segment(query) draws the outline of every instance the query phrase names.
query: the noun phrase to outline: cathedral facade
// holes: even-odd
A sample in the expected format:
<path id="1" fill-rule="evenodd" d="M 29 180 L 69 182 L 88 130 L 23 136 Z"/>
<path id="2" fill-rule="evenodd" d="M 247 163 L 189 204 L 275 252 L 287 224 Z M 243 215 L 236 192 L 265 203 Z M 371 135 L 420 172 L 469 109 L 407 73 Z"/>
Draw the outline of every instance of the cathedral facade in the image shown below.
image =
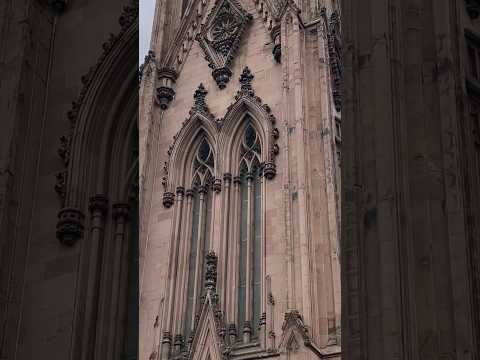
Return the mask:
<path id="1" fill-rule="evenodd" d="M 341 359 L 341 331 L 339 241 L 341 83 L 340 7 L 335 1 L 192 0 L 186 1 L 157 0 L 150 52 L 141 70 L 140 99 L 140 358 L 160 360 L 188 357 L 195 359 L 220 359 L 224 357 L 248 359 L 272 357 L 313 359 L 320 358 Z"/>

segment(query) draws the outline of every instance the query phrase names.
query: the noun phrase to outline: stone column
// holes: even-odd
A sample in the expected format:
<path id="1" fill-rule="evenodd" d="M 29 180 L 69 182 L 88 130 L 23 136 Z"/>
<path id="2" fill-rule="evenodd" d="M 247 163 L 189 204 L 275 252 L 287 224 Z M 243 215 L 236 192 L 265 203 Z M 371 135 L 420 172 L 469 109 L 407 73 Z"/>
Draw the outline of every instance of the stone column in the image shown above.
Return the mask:
<path id="1" fill-rule="evenodd" d="M 192 319 L 190 319 L 191 329 L 193 332 L 195 325 L 198 306 L 198 300 L 202 291 L 202 273 L 203 253 L 205 238 L 204 234 L 205 232 L 206 203 L 205 198 L 207 194 L 207 190 L 206 186 L 202 186 L 198 189 L 199 203 L 199 210 L 198 233 L 196 255 L 196 263 L 194 284 L 194 291 L 192 311 Z"/>
<path id="2" fill-rule="evenodd" d="M 113 359 L 115 352 L 115 340 L 116 328 L 119 324 L 119 312 L 120 292 L 121 268 L 126 265 L 121 263 L 122 257 L 122 249 L 126 240 L 126 224 L 129 219 L 130 213 L 130 205 L 126 203 L 118 203 L 113 205 L 112 214 L 115 222 L 114 226 L 113 253 L 113 258 L 112 281 L 111 286 L 108 331 L 107 335 L 108 340 L 107 347 L 107 359 Z"/>
<path id="3" fill-rule="evenodd" d="M 467 51 L 463 44 L 466 13 L 464 1 L 437 0 L 433 2 L 415 0 L 406 2 L 402 1 L 343 0 L 342 7 L 346 99 L 343 115 L 341 267 L 342 271 L 342 359 L 397 359 L 408 360 L 431 359 L 478 359 L 478 351 L 473 345 L 471 309 L 469 303 L 468 268 L 466 264 L 466 227 L 469 221 L 464 214 L 464 180 L 459 172 L 465 158 L 458 130 L 464 125 L 464 70 L 461 66 Z"/>
<path id="4" fill-rule="evenodd" d="M 253 275 L 252 271 L 253 251 L 253 202 L 254 191 L 253 186 L 253 174 L 249 173 L 246 177 L 247 183 L 247 225 L 246 234 L 247 238 L 246 247 L 246 291 L 245 302 L 246 300 L 245 309 L 245 323 L 243 329 L 243 339 L 244 343 L 250 342 L 252 331 L 252 326 L 255 326 L 255 321 L 253 318 Z"/>
<path id="5" fill-rule="evenodd" d="M 103 237 L 105 217 L 108 207 L 108 200 L 106 196 L 100 194 L 91 197 L 89 207 L 91 218 L 91 225 L 89 245 L 87 251 L 89 251 L 88 257 L 87 282 L 86 280 L 85 310 L 81 351 L 81 360 L 90 360 L 93 356 L 93 348 L 95 337 L 95 326 L 97 318 L 97 310 L 99 291 L 99 284 L 101 268 L 101 264 L 99 257 L 103 250 Z"/>

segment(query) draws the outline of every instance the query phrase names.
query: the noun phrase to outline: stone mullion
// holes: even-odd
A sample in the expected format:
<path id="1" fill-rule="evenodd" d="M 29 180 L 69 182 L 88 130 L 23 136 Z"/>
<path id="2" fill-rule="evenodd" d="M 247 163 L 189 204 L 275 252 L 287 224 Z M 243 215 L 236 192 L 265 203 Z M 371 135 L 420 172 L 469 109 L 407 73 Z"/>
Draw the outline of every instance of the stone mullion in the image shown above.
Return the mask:
<path id="1" fill-rule="evenodd" d="M 192 318 L 190 321 L 190 330 L 194 331 L 196 324 L 197 309 L 199 305 L 199 299 L 202 292 L 202 285 L 203 272 L 202 274 L 204 255 L 203 257 L 203 253 L 205 242 L 205 229 L 206 221 L 205 223 L 206 213 L 206 203 L 205 199 L 207 191 L 206 187 L 202 186 L 198 191 L 199 197 L 199 211 L 198 232 L 196 258 L 195 276 L 194 285 L 194 290 L 192 312 Z"/>
<path id="2" fill-rule="evenodd" d="M 231 184 L 231 174 L 225 174 L 224 177 L 223 206 L 221 211 L 222 217 L 222 225 L 221 246 L 219 254 L 220 265 L 219 277 L 218 286 L 221 292 L 221 304 L 224 312 L 227 312 L 227 307 L 231 297 L 231 295 L 228 290 L 228 286 L 232 283 L 229 280 L 228 260 L 230 260 L 230 255 L 231 251 L 228 242 L 228 235 L 231 210 L 231 206 L 230 202 L 231 196 L 230 192 Z"/>
<path id="3" fill-rule="evenodd" d="M 169 312 L 170 310 L 169 318 L 170 324 L 169 328 L 172 336 L 178 334 L 178 325 L 176 321 L 176 316 L 178 309 L 178 298 L 176 297 L 179 286 L 178 278 L 179 268 L 179 259 L 181 243 L 182 226 L 184 213 L 184 194 L 185 192 L 183 187 L 177 187 L 176 191 L 177 197 L 176 195 L 178 210 L 178 217 L 175 228 L 174 237 L 174 252 L 172 253 L 173 263 L 171 269 L 171 288 L 169 293 L 171 296 L 171 301 L 169 305 Z M 178 340 L 179 339 L 174 338 L 174 347 Z"/>
<path id="4" fill-rule="evenodd" d="M 222 207 L 223 198 L 221 195 L 221 179 L 216 179 L 213 185 L 213 191 L 209 194 L 212 198 L 211 204 L 212 208 L 211 210 L 212 214 L 211 218 L 210 247 L 207 251 L 213 251 L 219 255 L 219 269 L 217 283 L 217 293 L 220 298 L 220 303 L 224 304 L 223 290 L 224 286 L 222 285 L 224 277 L 222 265 L 226 259 L 222 254 L 223 243 L 222 236 L 222 224 L 225 220 L 227 215 L 226 213 L 228 210 Z"/>
<path id="5" fill-rule="evenodd" d="M 178 196 L 175 204 L 173 218 L 173 226 L 172 228 L 170 245 L 167 253 L 169 256 L 169 265 L 166 283 L 167 291 L 165 296 L 167 300 L 163 316 L 164 318 L 164 326 L 162 330 L 163 332 L 162 338 L 160 359 L 165 360 L 169 358 L 172 344 L 172 315 L 174 303 L 175 275 L 176 260 L 177 258 L 178 242 L 176 241 L 179 227 L 180 227 L 183 201 L 183 196 L 181 196 L 179 200 Z"/>
<path id="6" fill-rule="evenodd" d="M 100 280 L 101 264 L 99 260 L 99 256 L 102 252 L 102 242 L 104 234 L 105 221 L 105 217 L 108 207 L 108 201 L 105 195 L 96 195 L 90 198 L 90 202 L 89 209 L 91 213 L 91 234 L 89 247 L 90 251 L 88 265 L 88 272 L 86 286 L 87 286 L 85 298 L 86 300 L 84 318 L 85 319 L 82 328 L 82 340 L 80 352 L 80 359 L 84 360 L 88 360 L 92 358 L 92 349 L 94 344 L 97 303 L 99 294 L 99 289 L 98 284 Z"/>
<path id="7" fill-rule="evenodd" d="M 104 237 L 102 253 L 100 280 L 98 308 L 97 309 L 97 318 L 95 338 L 95 359 L 101 359 L 106 357 L 105 351 L 107 350 L 107 344 L 105 341 L 108 335 L 107 331 L 108 325 L 109 302 L 111 298 L 111 288 L 110 286 L 112 278 L 112 271 L 113 261 L 112 248 L 115 239 L 112 236 Z"/>
<path id="8" fill-rule="evenodd" d="M 267 302 L 266 285 L 266 280 L 267 276 L 266 271 L 266 203 L 267 205 L 266 196 L 266 181 L 263 175 L 260 177 L 261 197 L 261 264 L 261 312 L 259 322 L 260 333 L 259 335 L 262 348 L 266 348 L 266 325 L 266 315 L 267 311 L 266 306 Z"/>
<path id="9" fill-rule="evenodd" d="M 130 268 L 129 255 L 132 250 L 132 241 L 131 236 L 134 236 L 127 228 L 125 232 L 125 237 L 122 245 L 121 258 L 120 288 L 119 293 L 120 298 L 118 307 L 117 324 L 115 331 L 114 356 L 114 359 L 120 359 L 122 353 L 125 330 L 125 323 L 127 315 L 128 288 L 129 272 Z"/>
<path id="10" fill-rule="evenodd" d="M 245 301 L 245 322 L 243 330 L 243 337 L 244 343 L 250 342 L 252 330 L 252 326 L 254 326 L 253 311 L 253 275 L 252 271 L 253 251 L 253 199 L 253 175 L 249 174 L 247 176 L 247 224 L 246 235 L 247 239 L 246 244 L 246 279 L 245 294 L 246 292 Z"/>
<path id="11" fill-rule="evenodd" d="M 186 190 L 186 216 L 184 224 L 186 225 L 182 234 L 180 255 L 179 258 L 179 270 L 177 291 L 176 300 L 177 298 L 176 326 L 175 335 L 178 340 L 181 335 L 183 341 L 187 340 L 183 338 L 183 327 L 185 320 L 186 305 L 187 301 L 186 297 L 188 282 L 188 277 L 189 257 L 191 240 L 192 224 L 193 224 L 192 217 L 192 206 L 194 194 L 192 190 Z"/>
<path id="12" fill-rule="evenodd" d="M 239 280 L 238 276 L 239 266 L 239 251 L 240 241 L 239 236 L 240 232 L 241 196 L 240 190 L 241 182 L 239 177 L 234 177 L 233 194 L 233 206 L 232 219 L 230 229 L 230 237 L 229 235 L 230 242 L 229 246 L 232 250 L 232 254 L 230 264 L 230 288 L 229 292 L 231 297 L 230 299 L 227 318 L 229 329 L 229 338 L 231 343 L 236 342 L 237 333 L 237 329 L 240 329 L 241 324 L 236 325 L 238 309 L 238 285 Z"/>
<path id="13" fill-rule="evenodd" d="M 116 329 L 118 322 L 119 295 L 121 266 L 122 250 L 125 241 L 126 223 L 130 214 L 130 206 L 125 203 L 120 203 L 113 205 L 113 217 L 115 222 L 115 226 L 113 242 L 113 258 L 112 281 L 110 289 L 110 301 L 109 308 L 107 340 L 106 359 L 114 359 L 114 345 Z M 105 337 L 101 340 L 105 343 Z"/>

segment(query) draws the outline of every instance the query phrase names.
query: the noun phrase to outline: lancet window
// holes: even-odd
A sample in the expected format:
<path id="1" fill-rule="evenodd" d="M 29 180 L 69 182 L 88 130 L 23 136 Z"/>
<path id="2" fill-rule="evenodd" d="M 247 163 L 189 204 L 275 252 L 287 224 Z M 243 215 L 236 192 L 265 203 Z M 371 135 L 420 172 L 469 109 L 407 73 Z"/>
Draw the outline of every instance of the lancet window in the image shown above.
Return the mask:
<path id="1" fill-rule="evenodd" d="M 245 120 L 247 124 L 244 130 L 240 145 L 240 160 L 238 169 L 240 184 L 240 224 L 239 265 L 238 270 L 239 274 L 238 295 L 238 327 L 242 329 L 247 340 L 250 335 L 255 336 L 260 319 L 261 313 L 261 246 L 262 242 L 261 221 L 262 177 L 261 168 L 261 143 L 257 132 L 247 116 Z"/>
<path id="2" fill-rule="evenodd" d="M 207 254 L 212 251 L 218 256 L 218 277 L 215 281 L 214 292 L 220 308 L 216 313 L 222 313 L 220 326 L 226 330 L 224 334 L 232 346 L 241 343 L 265 343 L 266 333 L 265 267 L 264 269 L 266 181 L 274 178 L 276 171 L 274 158 L 278 152 L 276 141 L 279 132 L 274 126 L 276 121 L 269 107 L 256 97 L 251 86 L 253 75 L 246 67 L 240 78 L 242 86 L 224 118 L 216 120 L 209 110 L 205 100 L 207 92 L 202 84 L 194 93 L 194 103 L 188 117 L 169 150 L 169 161 L 165 164 L 164 193 L 163 202 L 166 208 L 172 208 L 172 229 L 169 254 L 169 268 L 167 298 L 163 317 L 162 360 L 191 350 L 195 345 L 195 335 L 203 332 L 201 321 L 207 294 L 212 291 L 212 286 L 205 281 L 205 266 Z"/>
<path id="3" fill-rule="evenodd" d="M 186 340 L 194 329 L 196 311 L 203 286 L 204 277 L 203 276 L 204 269 L 203 262 L 210 247 L 212 223 L 212 188 L 214 177 L 214 151 L 205 137 L 200 143 L 192 162 L 192 174 L 191 189 L 188 190 L 187 199 L 187 209 L 191 214 L 191 229 L 189 238 L 190 248 L 188 254 L 188 272 L 186 306 L 183 335 Z"/>

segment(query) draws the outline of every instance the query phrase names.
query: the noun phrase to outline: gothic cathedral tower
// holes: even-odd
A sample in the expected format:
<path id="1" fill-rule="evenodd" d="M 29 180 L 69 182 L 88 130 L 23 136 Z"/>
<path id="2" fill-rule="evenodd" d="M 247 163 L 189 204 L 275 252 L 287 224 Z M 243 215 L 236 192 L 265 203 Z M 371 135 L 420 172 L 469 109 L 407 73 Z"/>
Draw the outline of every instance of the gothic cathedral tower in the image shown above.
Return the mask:
<path id="1" fill-rule="evenodd" d="M 336 0 L 157 0 L 150 52 L 141 68 L 140 101 L 141 237 L 140 252 L 140 359 L 162 360 L 184 358 L 204 360 L 273 358 L 288 359 L 340 359 L 341 350 L 340 307 L 339 222 L 341 78 L 340 10 Z"/>

